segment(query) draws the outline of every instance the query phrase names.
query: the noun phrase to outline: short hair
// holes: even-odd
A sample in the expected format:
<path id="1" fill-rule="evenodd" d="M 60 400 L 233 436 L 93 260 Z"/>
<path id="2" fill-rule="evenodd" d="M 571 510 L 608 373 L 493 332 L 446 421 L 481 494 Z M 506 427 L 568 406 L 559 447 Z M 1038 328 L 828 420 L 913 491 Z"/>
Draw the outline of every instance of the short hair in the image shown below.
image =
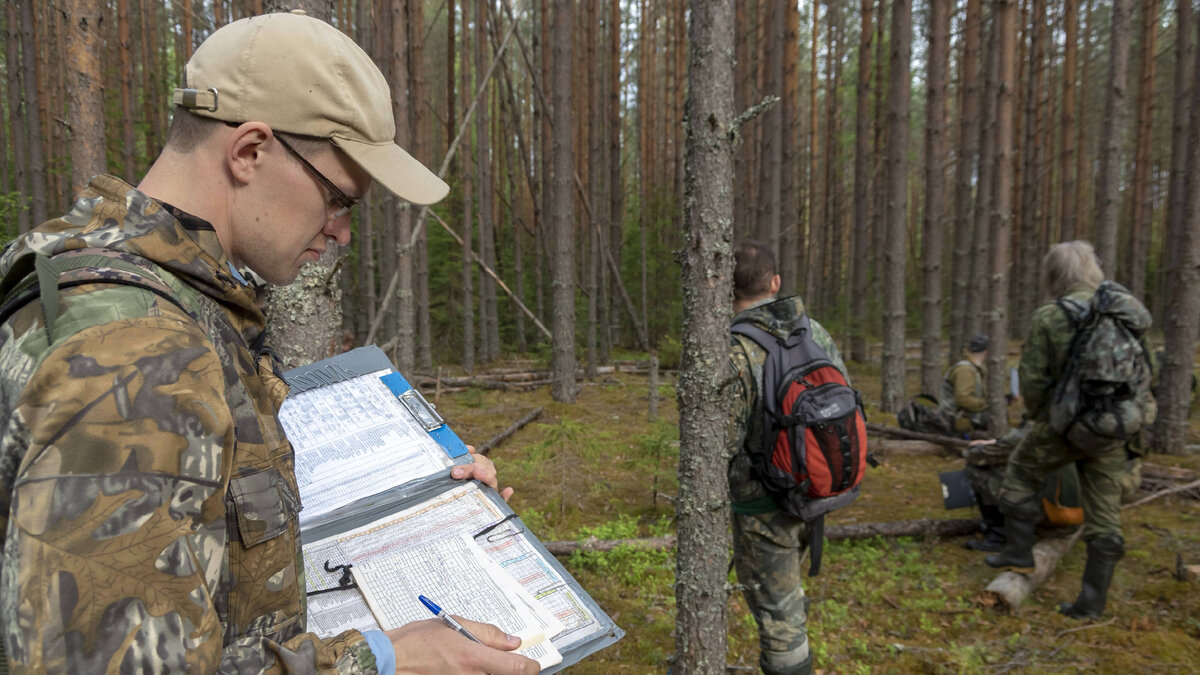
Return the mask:
<path id="1" fill-rule="evenodd" d="M 180 106 L 176 106 L 168 130 L 166 145 L 179 152 L 186 153 L 194 150 L 220 127 L 234 124 L 211 118 L 201 117 Z M 272 130 L 276 135 L 283 136 L 288 143 L 306 158 L 323 151 L 330 150 L 334 147 L 328 139 L 282 132 L 277 130 Z"/>
<path id="2" fill-rule="evenodd" d="M 1104 280 L 1104 274 L 1092 244 L 1082 239 L 1053 245 L 1042 260 L 1042 285 L 1049 297 L 1056 298 L 1066 294 L 1074 285 L 1083 284 L 1094 291 Z"/>
<path id="3" fill-rule="evenodd" d="M 967 347 L 967 351 L 970 353 L 980 353 L 988 350 L 990 342 L 988 334 L 979 333 L 972 336 L 968 342 Z"/>
<path id="4" fill-rule="evenodd" d="M 760 241 L 745 239 L 736 244 L 734 252 L 734 298 L 740 300 L 757 297 L 770 293 L 771 280 L 776 275 L 776 261 L 773 251 Z"/>

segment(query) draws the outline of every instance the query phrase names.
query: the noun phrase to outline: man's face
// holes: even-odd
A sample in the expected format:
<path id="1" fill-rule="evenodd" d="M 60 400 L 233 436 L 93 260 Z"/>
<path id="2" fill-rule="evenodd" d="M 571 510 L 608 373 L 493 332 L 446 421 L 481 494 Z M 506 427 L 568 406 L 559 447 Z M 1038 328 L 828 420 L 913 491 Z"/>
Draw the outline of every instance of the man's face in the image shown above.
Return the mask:
<path id="1" fill-rule="evenodd" d="M 317 172 L 351 198 L 360 199 L 371 184 L 370 176 L 330 144 L 327 149 L 303 156 L 313 168 L 306 168 L 274 136 L 260 147 L 266 155 L 266 166 L 248 208 L 238 207 L 239 228 L 232 253 L 235 260 L 247 266 L 274 285 L 292 283 L 304 263 L 317 260 L 330 244 L 347 245 L 350 239 L 350 214 L 337 215 L 343 206 L 341 200 L 312 173 Z"/>

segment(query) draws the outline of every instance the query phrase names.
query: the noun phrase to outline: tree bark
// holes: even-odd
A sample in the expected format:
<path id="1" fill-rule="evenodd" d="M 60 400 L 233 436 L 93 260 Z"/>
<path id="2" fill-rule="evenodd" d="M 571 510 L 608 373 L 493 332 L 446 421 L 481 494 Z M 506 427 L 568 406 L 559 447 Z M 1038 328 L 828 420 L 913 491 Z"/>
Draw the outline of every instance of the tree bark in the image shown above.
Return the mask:
<path id="1" fill-rule="evenodd" d="M 965 318 L 966 324 L 964 335 L 966 339 L 985 330 L 984 322 L 989 302 L 988 278 L 989 260 L 990 224 L 994 195 L 994 176 L 996 168 L 996 126 L 998 121 L 995 106 L 998 73 L 997 40 L 993 9 L 993 16 L 984 54 L 984 88 L 981 102 L 980 147 L 974 216 L 974 226 L 970 283 Z"/>
<path id="2" fill-rule="evenodd" d="M 1119 208 L 1121 201 L 1121 149 L 1125 131 L 1128 104 L 1127 93 L 1127 75 L 1130 40 L 1130 0 L 1112 0 L 1110 63 L 1106 88 L 1103 126 L 1100 132 L 1100 150 L 1099 173 L 1096 183 L 1096 215 L 1095 248 L 1108 277 L 1115 277 L 1117 270 L 1117 239 Z"/>
<path id="3" fill-rule="evenodd" d="M 859 363 L 867 361 L 866 310 L 868 269 L 867 254 L 870 238 L 870 196 L 871 175 L 870 136 L 871 124 L 870 103 L 872 80 L 872 40 L 874 36 L 873 19 L 874 0 L 861 0 L 861 21 L 856 98 L 856 119 L 854 176 L 853 231 L 852 240 L 854 264 L 850 265 L 850 359 Z"/>
<path id="4" fill-rule="evenodd" d="M 71 190 L 76 193 L 82 190 L 92 176 L 104 172 L 106 168 L 103 87 L 101 69 L 102 51 L 101 23 L 103 19 L 102 9 L 87 0 L 71 0 L 64 5 L 68 15 L 67 50 L 70 78 L 68 102 L 68 119 L 71 130 Z"/>
<path id="5" fill-rule="evenodd" d="M 1138 94 L 1136 119 L 1135 163 L 1129 228 L 1129 242 L 1126 261 L 1123 268 L 1127 288 L 1137 297 L 1145 297 L 1146 283 L 1146 262 L 1149 253 L 1153 211 L 1151 196 L 1152 147 L 1155 104 L 1155 79 L 1157 55 L 1158 0 L 1140 0 L 1141 12 L 1141 35 Z"/>
<path id="6" fill-rule="evenodd" d="M 136 184 L 135 152 L 136 148 L 134 129 L 135 117 L 132 100 L 132 93 L 134 73 L 131 55 L 131 33 L 129 13 L 129 0 L 118 0 L 117 5 L 119 69 L 120 93 L 122 115 L 122 144 L 121 151 L 123 167 L 123 177 L 129 184 Z"/>
<path id="7" fill-rule="evenodd" d="M 1012 210 L 1013 166 L 1013 95 L 1015 86 L 1016 18 L 1016 0 L 995 0 L 997 70 L 996 91 L 996 138 L 994 198 L 990 230 L 990 309 L 989 333 L 993 340 L 1000 343 L 989 350 L 987 387 L 990 412 L 989 434 L 999 439 L 1007 430 L 1007 405 L 1004 395 L 1007 379 L 1007 354 L 1008 314 L 1007 310 Z"/>
<path id="8" fill-rule="evenodd" d="M 384 225 L 395 234 L 393 248 L 385 250 L 398 277 L 394 319 L 398 343 L 395 352 L 395 365 L 401 373 L 412 374 L 415 364 L 415 318 L 414 252 L 408 243 L 414 226 L 412 209 L 397 198 L 392 198 L 394 221 Z M 389 58 L 392 111 L 395 127 L 395 143 L 409 150 L 414 135 L 410 120 L 410 108 L 420 104 L 415 100 L 410 101 L 410 78 L 409 7 L 412 0 L 394 0 L 390 5 L 391 38 Z"/>
<path id="9" fill-rule="evenodd" d="M 1193 365 L 1191 355 L 1195 353 L 1197 330 L 1200 325 L 1200 86 L 1200 48 L 1192 47 L 1197 59 L 1193 70 L 1187 152 L 1187 167 L 1184 210 L 1186 219 L 1171 241 L 1178 242 L 1179 258 L 1178 265 L 1167 285 L 1170 291 L 1166 314 L 1164 363 L 1160 377 L 1160 390 L 1166 394 L 1160 402 L 1152 442 L 1153 447 L 1160 452 L 1182 453 L 1185 449 L 1188 416 L 1190 408 L 1190 388 Z M 1200 34 L 1196 44 L 1200 46 Z"/>
<path id="10" fill-rule="evenodd" d="M 947 151 L 946 114 L 951 0 L 931 0 L 929 8 L 929 49 L 927 62 L 926 145 L 926 198 L 922 244 L 923 281 L 922 286 L 922 349 L 921 372 L 922 392 L 940 392 L 942 377 L 942 272 L 945 195 L 945 167 Z"/>
<path id="11" fill-rule="evenodd" d="M 966 317 L 973 299 L 968 295 L 972 270 L 973 210 L 973 191 L 979 152 L 981 77 L 980 66 L 982 18 L 982 0 L 968 0 L 965 12 L 963 46 L 959 75 L 961 101 L 955 171 L 954 225 L 951 288 L 949 354 L 952 362 L 963 350 L 969 337 Z"/>
<path id="12" fill-rule="evenodd" d="M 47 220 L 46 167 L 46 155 L 42 143 L 43 139 L 38 90 L 39 72 L 37 64 L 34 36 L 33 0 L 24 0 L 21 4 L 21 26 L 22 80 L 24 87 L 24 117 L 26 122 L 29 193 L 31 200 L 32 226 L 36 227 Z"/>
<path id="13" fill-rule="evenodd" d="M 462 347 L 462 362 L 464 370 L 469 373 L 474 373 L 476 351 L 474 301 L 474 269 L 471 263 L 473 247 L 473 172 L 468 159 L 473 155 L 466 147 L 459 160 L 460 174 L 463 186 L 463 224 L 462 243 L 460 248 L 462 293 L 461 297 L 463 342 Z M 470 107 L 474 90 L 471 86 L 469 53 L 470 47 L 466 22 L 471 0 L 462 0 L 463 27 L 461 33 L 460 77 L 464 108 Z M 483 40 L 483 35 L 477 31 L 476 39 Z M 462 142 L 469 143 L 471 139 L 467 138 Z"/>
<path id="14" fill-rule="evenodd" d="M 13 150 L 13 191 L 29 195 L 29 168 L 27 164 L 27 143 L 37 141 L 28 136 L 26 116 L 29 112 L 29 106 L 23 102 L 21 77 L 25 70 L 23 60 L 25 56 L 20 54 L 21 36 L 17 4 L 5 2 L 6 34 L 6 67 L 8 116 Z M 22 234 L 31 230 L 31 213 L 27 204 L 22 204 L 16 214 L 17 233 Z"/>
<path id="15" fill-rule="evenodd" d="M 554 235 L 553 296 L 554 309 L 552 358 L 554 377 L 551 394 L 555 401 L 571 403 L 575 401 L 575 372 L 574 231 L 575 224 L 574 193 L 574 154 L 571 111 L 572 81 L 571 77 L 572 51 L 573 0 L 554 0 L 553 62 L 555 67 L 552 77 L 553 153 L 553 211 L 551 216 Z"/>
<path id="16" fill-rule="evenodd" d="M 1063 19 L 1065 37 L 1063 67 L 1061 142 L 1062 148 L 1060 157 L 1061 209 L 1058 241 L 1070 241 L 1075 239 L 1077 230 L 1076 189 L 1076 90 L 1078 41 L 1078 0 L 1065 0 Z"/>
<path id="17" fill-rule="evenodd" d="M 676 580 L 676 664 L 682 673 L 724 673 L 727 645 L 728 501 L 724 441 L 730 406 L 724 389 L 728 374 L 728 323 L 731 317 L 733 184 L 730 125 L 734 117 L 733 104 L 734 10 L 732 1 L 697 0 L 690 4 L 687 104 L 685 110 L 686 149 L 685 178 L 685 241 L 682 256 L 684 323 L 679 386 L 680 433 L 679 494 L 676 511 L 679 546 Z"/>
<path id="18" fill-rule="evenodd" d="M 911 0 L 893 0 L 888 101 L 887 208 L 886 222 L 887 236 L 885 247 L 884 333 L 881 408 L 884 412 L 893 412 L 902 407 L 905 393 L 905 283 L 908 197 L 907 165 L 910 105 Z"/>
<path id="19" fill-rule="evenodd" d="M 495 226 L 493 219 L 493 183 L 490 154 L 492 150 L 490 131 L 491 125 L 489 94 L 485 92 L 476 115 L 476 137 L 479 243 L 479 252 L 486 264 L 492 269 L 496 269 Z M 495 283 L 485 276 L 480 278 L 480 357 L 486 364 L 499 358 L 498 308 Z M 485 52 L 488 18 L 485 4 L 488 0 L 475 0 L 475 30 L 477 34 L 475 45 L 475 67 L 478 78 L 488 71 L 488 59 Z"/>
<path id="20" fill-rule="evenodd" d="M 1010 331 L 1013 336 L 1024 336 L 1027 332 L 1038 290 L 1037 272 L 1039 239 L 1038 204 L 1043 151 L 1040 139 L 1042 118 L 1040 114 L 1044 75 L 1045 47 L 1044 29 L 1046 0 L 1032 0 L 1029 55 L 1026 61 L 1029 70 L 1024 99 L 1024 139 L 1021 145 L 1021 160 L 1022 164 L 1019 212 L 1014 215 L 1014 221 L 1018 221 L 1014 269 L 1010 291 Z"/>

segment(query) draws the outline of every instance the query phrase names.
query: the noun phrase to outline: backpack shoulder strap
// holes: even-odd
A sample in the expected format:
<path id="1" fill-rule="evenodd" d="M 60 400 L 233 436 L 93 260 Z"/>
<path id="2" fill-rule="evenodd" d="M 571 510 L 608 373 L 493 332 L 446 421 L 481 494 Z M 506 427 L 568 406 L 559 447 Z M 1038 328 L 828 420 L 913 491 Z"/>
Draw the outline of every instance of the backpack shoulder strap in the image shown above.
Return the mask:
<path id="1" fill-rule="evenodd" d="M 197 321 L 197 314 L 184 303 L 159 275 L 153 262 L 140 256 L 101 249 L 79 249 L 51 256 L 32 254 L 20 258 L 0 284 L 0 288 L 8 291 L 0 302 L 0 324 L 4 323 L 17 311 L 34 299 L 40 296 L 48 344 L 53 342 L 54 327 L 59 314 L 59 289 L 94 283 L 101 283 L 130 286 L 142 289 L 166 300 Z"/>

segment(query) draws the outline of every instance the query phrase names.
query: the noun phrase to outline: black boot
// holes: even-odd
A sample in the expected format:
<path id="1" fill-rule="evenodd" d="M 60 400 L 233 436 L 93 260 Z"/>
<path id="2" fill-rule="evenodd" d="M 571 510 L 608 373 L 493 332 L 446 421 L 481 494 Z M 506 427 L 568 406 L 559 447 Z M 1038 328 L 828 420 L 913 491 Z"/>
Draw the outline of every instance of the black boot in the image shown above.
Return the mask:
<path id="1" fill-rule="evenodd" d="M 1035 569 L 1035 562 L 1032 552 L 1032 547 L 1036 540 L 1036 522 L 1031 519 L 1023 519 L 1011 514 L 1006 514 L 1005 521 L 1006 541 L 1004 549 L 1000 552 L 985 557 L 985 563 L 994 568 L 1009 568 L 1019 572 L 1030 573 Z"/>
<path id="2" fill-rule="evenodd" d="M 1107 591 L 1112 579 L 1116 564 L 1124 555 L 1124 541 L 1120 535 L 1102 535 L 1087 541 L 1087 556 L 1081 590 L 1074 603 L 1062 603 L 1059 608 L 1060 612 L 1072 618 L 1081 619 L 1098 619 L 1102 615 L 1106 605 Z"/>
<path id="3" fill-rule="evenodd" d="M 982 519 L 984 535 L 983 539 L 971 539 L 964 543 L 964 547 L 974 551 L 997 552 L 1003 550 L 1006 540 L 1004 529 L 1005 518 L 998 506 L 981 504 L 980 508 Z"/>

